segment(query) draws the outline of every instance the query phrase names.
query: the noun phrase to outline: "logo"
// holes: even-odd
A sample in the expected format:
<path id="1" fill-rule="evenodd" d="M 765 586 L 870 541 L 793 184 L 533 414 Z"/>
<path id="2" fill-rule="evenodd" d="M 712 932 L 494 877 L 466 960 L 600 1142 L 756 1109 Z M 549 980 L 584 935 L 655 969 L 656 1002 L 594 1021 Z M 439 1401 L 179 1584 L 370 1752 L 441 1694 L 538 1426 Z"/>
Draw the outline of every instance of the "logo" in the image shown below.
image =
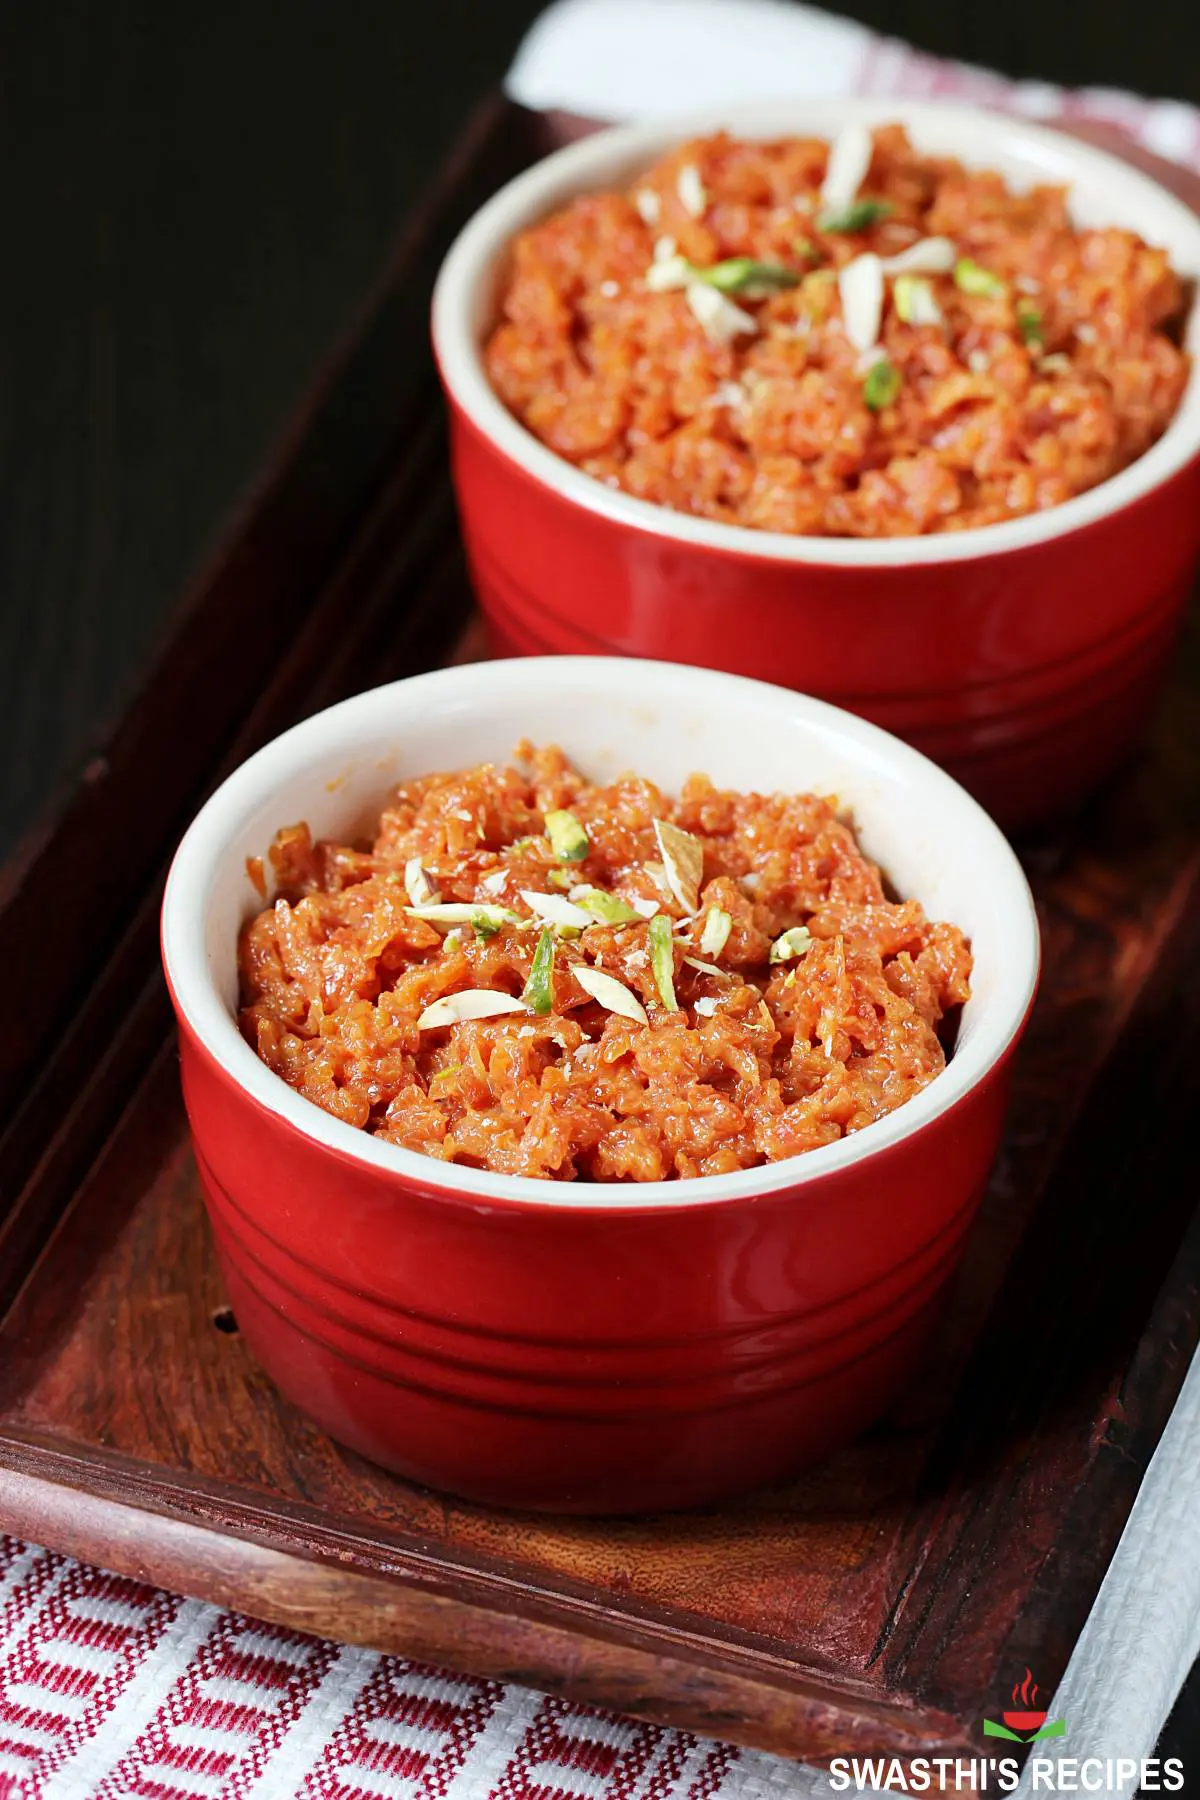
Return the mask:
<path id="1" fill-rule="evenodd" d="M 1046 1739 L 1064 1737 L 1066 1732 L 1066 1720 L 1047 1721 L 1046 1711 L 1037 1709 L 1038 1684 L 1033 1681 L 1031 1672 L 1027 1667 L 1023 1681 L 1014 1685 L 1011 1695 L 1011 1708 L 1001 1713 L 1001 1722 L 985 1718 L 983 1722 L 983 1735 L 1027 1744 Z"/>

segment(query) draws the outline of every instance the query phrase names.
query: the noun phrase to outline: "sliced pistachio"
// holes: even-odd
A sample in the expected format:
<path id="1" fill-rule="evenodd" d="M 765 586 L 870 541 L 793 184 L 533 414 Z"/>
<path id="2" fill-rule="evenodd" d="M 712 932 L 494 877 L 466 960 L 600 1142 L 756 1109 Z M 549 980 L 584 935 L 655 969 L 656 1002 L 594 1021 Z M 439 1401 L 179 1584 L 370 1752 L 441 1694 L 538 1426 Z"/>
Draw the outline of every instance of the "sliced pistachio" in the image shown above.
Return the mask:
<path id="1" fill-rule="evenodd" d="M 1006 291 L 1005 282 L 969 257 L 961 257 L 955 264 L 953 273 L 955 285 L 963 292 L 970 296 L 992 298 L 1002 296 Z"/>
<path id="2" fill-rule="evenodd" d="M 439 1069 L 430 1077 L 429 1084 L 430 1092 L 439 1083 L 463 1072 L 467 1065 L 462 1062 Z"/>
<path id="3" fill-rule="evenodd" d="M 728 911 L 718 908 L 710 908 L 706 916 L 699 947 L 705 956 L 716 957 L 722 953 L 732 929 L 732 918 Z"/>
<path id="4" fill-rule="evenodd" d="M 685 913 L 693 914 L 699 906 L 699 886 L 703 873 L 704 852 L 702 843 L 690 833 L 668 822 L 655 819 L 654 829 L 669 890 Z"/>
<path id="5" fill-rule="evenodd" d="M 817 220 L 818 228 L 827 234 L 846 235 L 857 234 L 890 217 L 894 210 L 891 202 L 863 197 L 843 207 L 828 207 L 819 214 Z"/>
<path id="6" fill-rule="evenodd" d="M 417 1022 L 418 1030 L 441 1028 L 460 1022 L 523 1012 L 527 1010 L 523 1001 L 501 992 L 488 989 L 468 989 L 445 995 L 424 1009 Z"/>
<path id="7" fill-rule="evenodd" d="M 541 932 L 533 959 L 529 976 L 523 991 L 522 998 L 528 1009 L 539 1015 L 545 1015 L 552 1010 L 553 1000 L 554 934 L 548 925 Z"/>
<path id="8" fill-rule="evenodd" d="M 893 296 L 896 313 L 903 322 L 918 326 L 927 325 L 938 326 L 944 323 L 944 316 L 928 280 L 912 274 L 901 274 L 894 281 Z"/>
<path id="9" fill-rule="evenodd" d="M 521 890 L 521 897 L 536 916 L 556 926 L 581 930 L 592 923 L 591 915 L 562 895 L 541 893 L 531 890 Z"/>
<path id="10" fill-rule="evenodd" d="M 409 900 L 414 907 L 426 905 L 438 902 L 441 896 L 437 884 L 423 867 L 419 857 L 412 857 L 405 863 L 404 881 Z"/>
<path id="11" fill-rule="evenodd" d="M 707 267 L 692 267 L 692 276 L 726 294 L 735 294 L 751 298 L 761 298 L 773 293 L 795 287 L 801 278 L 798 272 L 780 264 L 761 262 L 749 257 L 735 257 Z"/>
<path id="12" fill-rule="evenodd" d="M 582 963 L 573 970 L 574 977 L 581 987 L 607 1011 L 643 1024 L 648 1023 L 648 1017 L 641 1003 L 629 988 L 605 972 Z"/>
<path id="13" fill-rule="evenodd" d="M 619 924 L 640 921 L 644 915 L 617 895 L 592 886 L 581 885 L 571 888 L 568 898 L 599 921 L 610 924 Z"/>
<path id="14" fill-rule="evenodd" d="M 662 1005 L 668 1011 L 678 1010 L 674 987 L 673 941 L 671 921 L 665 914 L 658 914 L 650 920 L 648 928 L 652 971 Z"/>
<path id="15" fill-rule="evenodd" d="M 870 367 L 863 383 L 863 397 L 868 408 L 874 413 L 894 404 L 900 393 L 903 381 L 899 372 L 886 358 L 881 358 Z"/>
<path id="16" fill-rule="evenodd" d="M 586 830 L 573 813 L 563 810 L 553 810 L 545 814 L 545 829 L 552 848 L 559 861 L 568 862 L 578 862 L 586 859 L 590 846 Z"/>
<path id="17" fill-rule="evenodd" d="M 768 961 L 772 964 L 778 964 L 802 955 L 811 948 L 813 940 L 807 927 L 798 926 L 784 932 L 771 944 Z"/>
<path id="18" fill-rule="evenodd" d="M 457 925 L 470 925 L 498 930 L 504 925 L 519 922 L 519 916 L 503 906 L 476 902 L 439 902 L 412 905 L 403 909 L 409 914 L 434 924 Z"/>
<path id="19" fill-rule="evenodd" d="M 551 868 L 547 873 L 547 878 L 554 887 L 564 891 L 569 889 L 573 881 L 573 872 L 566 868 Z"/>

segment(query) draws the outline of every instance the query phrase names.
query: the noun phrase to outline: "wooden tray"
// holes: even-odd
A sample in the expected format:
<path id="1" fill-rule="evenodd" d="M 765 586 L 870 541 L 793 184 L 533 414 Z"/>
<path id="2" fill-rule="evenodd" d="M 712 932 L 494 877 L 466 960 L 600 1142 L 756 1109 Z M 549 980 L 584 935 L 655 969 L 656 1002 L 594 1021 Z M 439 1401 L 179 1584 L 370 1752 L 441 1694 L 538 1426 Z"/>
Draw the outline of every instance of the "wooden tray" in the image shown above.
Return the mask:
<path id="1" fill-rule="evenodd" d="M 980 1725 L 1028 1665 L 1047 1691 L 1060 1677 L 1176 1395 L 1200 1326 L 1185 1137 L 1191 1125 L 1187 1078 L 1200 1054 L 1200 860 L 1196 832 L 1200 755 L 1186 728 L 1200 682 L 1200 642 L 1192 629 L 1149 749 L 1108 794 L 1058 836 L 1024 846 L 1046 933 L 1046 984 L 1020 1063 L 1012 1125 L 935 1352 L 901 1408 L 850 1451 L 797 1484 L 716 1512 L 609 1524 L 502 1515 L 403 1485 L 332 1444 L 279 1398 L 245 1353 L 215 1274 L 179 1101 L 166 1000 L 157 965 L 156 914 L 166 860 L 189 815 L 222 772 L 293 719 L 354 689 L 475 651 L 424 323 L 431 275 L 452 231 L 488 191 L 545 146 L 546 122 L 496 100 L 479 116 L 369 304 L 319 380 L 181 615 L 136 704 L 3 884 L 0 941 L 8 1024 L 0 1037 L 0 1525 L 132 1575 L 274 1620 L 817 1760 L 841 1750 L 981 1752 Z"/>

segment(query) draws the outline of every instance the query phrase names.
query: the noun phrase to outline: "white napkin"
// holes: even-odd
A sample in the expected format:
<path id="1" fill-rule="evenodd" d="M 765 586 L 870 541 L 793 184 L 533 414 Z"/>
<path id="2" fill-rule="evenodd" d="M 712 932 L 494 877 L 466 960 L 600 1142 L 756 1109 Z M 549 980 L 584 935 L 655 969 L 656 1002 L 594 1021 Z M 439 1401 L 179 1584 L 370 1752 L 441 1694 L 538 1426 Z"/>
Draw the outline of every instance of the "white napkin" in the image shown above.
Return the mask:
<path id="1" fill-rule="evenodd" d="M 929 57 L 893 40 L 880 39 L 855 23 L 785 0 L 557 0 L 526 36 L 507 78 L 507 93 L 526 107 L 616 121 L 639 120 L 745 101 L 858 93 L 942 97 L 1023 112 L 1027 116 L 1117 124 L 1156 153 L 1200 169 L 1200 112 L 1186 105 L 1102 89 L 1071 92 L 1040 82 L 1013 82 L 990 72 Z M 1068 1720 L 1068 1737 L 1039 1747 L 1054 1756 L 1135 1761 L 1151 1756 L 1172 1704 L 1200 1648 L 1200 1367 L 1194 1363 L 1054 1702 L 1051 1716 Z M 826 1773 L 764 1756 L 743 1755 L 726 1800 L 797 1800 L 833 1794 Z M 1136 1775 L 1101 1791 L 1131 1796 L 1139 1785 Z M 979 1755 L 1002 1753 L 1005 1747 L 981 1740 Z M 1032 1793 L 1028 1766 L 1017 1795 Z"/>
<path id="2" fill-rule="evenodd" d="M 560 109 L 590 118 L 630 122 L 739 102 L 806 96 L 836 97 L 846 94 L 890 94 L 967 101 L 1030 116 L 1119 125 L 1157 154 L 1200 169 L 1200 110 L 1177 101 L 1151 100 L 1113 89 L 1066 90 L 1043 81 L 1013 81 L 991 71 L 926 55 L 899 41 L 876 36 L 858 24 L 789 0 L 558 0 L 532 25 L 507 76 L 507 92 L 519 103 L 538 110 Z"/>

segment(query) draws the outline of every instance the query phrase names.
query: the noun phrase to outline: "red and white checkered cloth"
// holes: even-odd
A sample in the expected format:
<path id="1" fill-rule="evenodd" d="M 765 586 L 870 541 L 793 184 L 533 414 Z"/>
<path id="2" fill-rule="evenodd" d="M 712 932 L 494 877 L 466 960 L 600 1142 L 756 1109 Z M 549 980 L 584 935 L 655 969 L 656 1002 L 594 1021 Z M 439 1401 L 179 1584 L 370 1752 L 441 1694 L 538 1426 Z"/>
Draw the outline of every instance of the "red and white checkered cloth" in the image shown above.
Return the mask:
<path id="1" fill-rule="evenodd" d="M 0 1800 L 121 1800 L 134 1795 L 164 1800 L 543 1800 L 749 1800 L 791 1792 L 789 1765 L 520 1689 L 328 1643 L 177 1597 L 3 1536 L 0 1540 Z"/>
<path id="2" fill-rule="evenodd" d="M 171 1595 L 0 1536 L 0 1800 L 393 1800 L 799 1800 L 831 1791 L 820 1772 L 507 1686 L 316 1640 Z M 1074 95 L 928 57 L 841 20 L 770 0 L 686 0 L 686 32 L 681 38 L 679 0 L 560 0 L 536 25 L 510 76 L 510 91 L 524 103 L 598 117 L 625 117 L 798 91 L 944 96 L 1045 117 L 1118 125 L 1156 153 L 1200 169 L 1200 113 L 1174 102 L 1150 102 L 1107 90 Z M 1069 1698 L 1073 1741 L 1098 1754 L 1147 1754 L 1197 1645 L 1194 1441 L 1200 1426 L 1200 1385 L 1194 1371 L 1058 1700 Z M 1119 1645 L 1121 1706 L 1104 1669 Z"/>

